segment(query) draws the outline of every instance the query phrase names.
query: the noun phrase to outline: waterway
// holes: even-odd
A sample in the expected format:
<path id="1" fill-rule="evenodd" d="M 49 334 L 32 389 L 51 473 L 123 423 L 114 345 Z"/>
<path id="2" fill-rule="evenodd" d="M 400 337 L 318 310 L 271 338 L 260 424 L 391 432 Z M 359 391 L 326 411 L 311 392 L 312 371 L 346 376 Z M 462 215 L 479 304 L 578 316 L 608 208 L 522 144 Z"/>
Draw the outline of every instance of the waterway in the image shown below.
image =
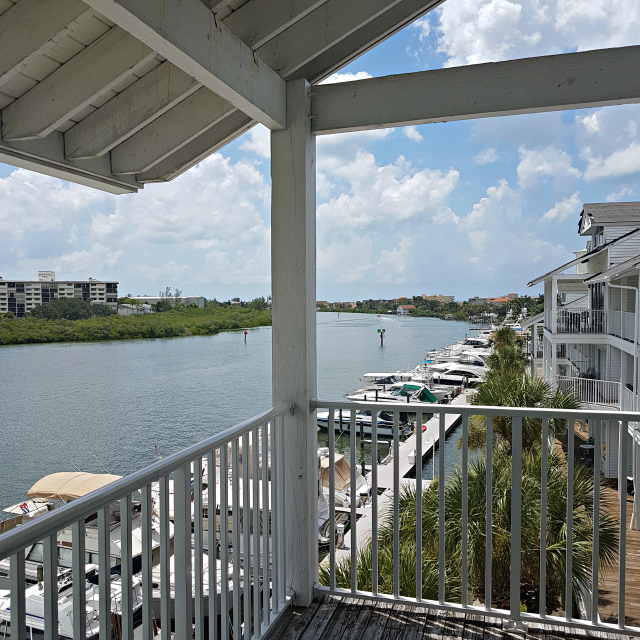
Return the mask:
<path id="1" fill-rule="evenodd" d="M 127 474 L 173 452 L 219 432 L 271 406 L 271 328 L 250 329 L 245 344 L 242 331 L 187 338 L 13 346 L 0 347 L 0 508 L 24 499 L 27 489 L 39 478 L 53 472 L 78 469 L 99 473 Z M 358 387 L 362 373 L 412 368 L 422 360 L 426 350 L 446 346 L 469 331 L 467 324 L 430 318 L 382 317 L 360 314 L 318 313 L 318 396 L 324 400 L 335 400 Z M 449 464 L 457 458 L 451 437 L 445 448 Z M 380 345 L 378 328 L 385 328 L 384 346 Z M 430 469 L 425 468 L 423 477 L 431 477 Z"/>

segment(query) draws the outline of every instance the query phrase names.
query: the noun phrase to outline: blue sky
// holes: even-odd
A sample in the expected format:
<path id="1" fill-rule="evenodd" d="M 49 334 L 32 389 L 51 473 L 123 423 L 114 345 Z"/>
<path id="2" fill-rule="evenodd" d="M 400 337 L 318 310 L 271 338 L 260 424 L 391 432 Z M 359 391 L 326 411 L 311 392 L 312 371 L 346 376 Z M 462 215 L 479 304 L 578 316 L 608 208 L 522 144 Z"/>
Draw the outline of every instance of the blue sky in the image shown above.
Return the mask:
<path id="1" fill-rule="evenodd" d="M 427 126 L 318 137 L 318 299 L 343 300 L 439 293 L 462 299 L 475 295 L 496 296 L 510 292 L 527 293 L 526 282 L 571 258 L 585 243 L 576 233 L 581 203 L 638 199 L 640 162 L 640 105 L 428 125 Z M 237 295 L 244 299 L 269 294 L 269 133 L 258 126 L 169 185 L 149 185 L 138 195 L 117 197 L 0 164 L 0 274 L 5 278 L 34 278 L 39 269 L 55 269 L 59 278 L 118 279 L 123 293 L 152 294 L 169 285 L 190 293 L 225 299 Z M 336 81 L 540 55 L 640 43 L 640 0 L 447 0 L 440 8 L 362 56 L 329 80 Z"/>

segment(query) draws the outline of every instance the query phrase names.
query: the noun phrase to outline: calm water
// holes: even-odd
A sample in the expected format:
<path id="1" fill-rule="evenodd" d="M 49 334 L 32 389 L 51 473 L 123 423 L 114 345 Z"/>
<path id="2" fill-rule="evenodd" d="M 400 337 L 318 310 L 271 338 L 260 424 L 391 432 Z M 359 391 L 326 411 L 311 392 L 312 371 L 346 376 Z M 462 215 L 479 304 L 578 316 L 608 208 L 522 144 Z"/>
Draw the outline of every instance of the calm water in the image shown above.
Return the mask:
<path id="1" fill-rule="evenodd" d="M 271 406 L 271 328 L 250 329 L 246 345 L 241 331 L 203 337 L 76 344 L 29 345 L 0 348 L 0 508 L 24 499 L 27 489 L 44 474 L 77 468 L 85 471 L 127 474 L 152 462 L 160 455 L 165 455 L 214 434 Z M 427 318 L 405 318 L 350 314 L 318 313 L 318 393 L 322 400 L 335 400 L 358 387 L 363 372 L 390 371 L 414 366 L 423 359 L 425 350 L 451 344 L 456 337 L 464 338 L 467 324 Z M 381 348 L 377 328 L 385 327 L 385 345 Z"/>

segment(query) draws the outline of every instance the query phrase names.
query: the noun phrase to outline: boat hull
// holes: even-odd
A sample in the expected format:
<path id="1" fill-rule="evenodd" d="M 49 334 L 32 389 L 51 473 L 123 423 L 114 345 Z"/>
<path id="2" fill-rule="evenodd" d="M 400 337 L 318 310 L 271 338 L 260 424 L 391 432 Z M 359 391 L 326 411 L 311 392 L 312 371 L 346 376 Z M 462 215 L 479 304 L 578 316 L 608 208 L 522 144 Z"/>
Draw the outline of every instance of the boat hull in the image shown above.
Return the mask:
<path id="1" fill-rule="evenodd" d="M 372 422 L 370 416 L 356 416 L 356 434 L 361 432 L 365 435 L 372 435 Z M 350 433 L 351 420 L 346 411 L 340 421 L 340 415 L 336 412 L 333 423 L 335 431 Z M 377 427 L 377 436 L 386 437 L 393 437 L 393 424 L 388 421 L 379 419 Z M 328 411 L 317 411 L 317 426 L 324 430 L 327 430 L 329 421 L 328 416 Z"/>

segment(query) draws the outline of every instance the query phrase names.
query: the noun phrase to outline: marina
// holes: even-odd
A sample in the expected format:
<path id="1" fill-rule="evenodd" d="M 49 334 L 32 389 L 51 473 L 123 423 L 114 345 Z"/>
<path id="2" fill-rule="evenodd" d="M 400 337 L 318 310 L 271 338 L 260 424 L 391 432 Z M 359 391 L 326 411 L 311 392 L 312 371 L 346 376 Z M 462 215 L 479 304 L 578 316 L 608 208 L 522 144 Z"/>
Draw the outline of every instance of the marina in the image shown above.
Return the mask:
<path id="1" fill-rule="evenodd" d="M 214 476 L 216 491 L 212 496 L 208 495 L 207 482 L 209 478 L 206 461 L 202 466 L 202 557 L 198 560 L 195 548 L 191 552 L 191 566 L 201 574 L 201 593 L 197 594 L 194 586 L 192 610 L 199 596 L 206 612 L 220 610 L 224 603 L 235 599 L 234 590 L 243 591 L 245 563 L 266 562 L 262 550 L 255 556 L 254 543 L 250 539 L 247 547 L 235 538 L 234 503 L 252 519 L 256 514 L 262 522 L 267 504 L 271 528 L 275 486 L 270 482 L 265 485 L 268 498 L 264 500 L 262 484 L 242 472 L 244 445 L 248 445 L 246 452 L 251 458 L 253 449 L 259 449 L 259 465 L 267 464 L 269 476 L 274 472 L 271 450 L 262 450 L 261 438 L 253 442 L 251 433 L 248 441 L 239 445 L 240 478 L 236 487 L 232 479 L 230 466 L 228 475 L 221 467 L 220 455 L 216 458 Z M 152 519 L 152 580 L 153 586 L 152 609 L 156 623 L 161 627 L 169 615 L 172 624 L 175 617 L 175 589 L 176 571 L 173 553 L 175 513 L 175 487 L 172 478 L 164 489 L 157 483 L 152 484 L 151 493 L 154 515 Z M 121 478 L 110 473 L 63 472 L 57 471 L 39 479 L 24 493 L 11 496 L 19 502 L 5 509 L 1 525 L 4 531 L 48 512 L 61 503 L 72 502 Z M 432 394 L 424 379 L 419 384 L 412 380 L 417 375 L 425 376 L 419 364 L 416 369 L 398 373 L 393 376 L 400 384 L 391 385 L 391 391 L 399 390 L 398 402 L 403 406 L 402 428 L 398 432 L 402 437 L 399 459 L 404 483 L 412 481 L 403 477 L 422 473 L 421 461 L 415 459 L 414 411 L 422 407 L 431 416 L 439 400 L 448 402 L 457 394 L 453 402 L 459 404 L 465 401 L 466 395 L 451 387 L 437 387 Z M 342 522 L 350 527 L 351 503 L 356 499 L 349 482 L 331 487 L 335 493 L 329 496 L 329 488 L 339 476 L 338 469 L 334 471 L 328 457 L 320 465 L 327 470 L 323 478 L 324 500 L 338 506 L 334 525 L 319 520 L 321 545 L 329 543 L 330 530 Z M 369 464 L 368 469 L 355 486 L 361 496 L 353 506 L 357 510 L 359 535 L 370 531 L 372 510 L 370 491 L 372 470 Z M 110 505 L 111 566 L 121 567 L 120 549 L 124 535 L 120 526 L 120 506 L 117 502 Z M 132 526 L 133 573 L 139 576 L 142 546 L 140 502 L 133 502 L 133 510 L 128 519 Z M 67 567 L 71 567 L 73 547 L 77 542 L 69 530 L 61 530 L 57 537 L 59 571 L 61 580 Z M 42 543 L 31 546 L 26 559 L 26 584 L 34 586 L 40 578 L 43 564 Z M 391 466 L 387 459 L 376 465 L 380 495 L 379 509 L 385 509 L 392 489 Z M 372 414 L 376 407 L 360 412 L 356 426 L 362 454 L 366 445 L 371 456 Z M 100 534 L 95 515 L 92 522 L 86 521 L 86 562 L 98 561 L 99 552 L 97 538 Z M 363 333 L 371 328 L 371 318 L 341 320 L 339 327 L 347 333 Z M 387 422 L 381 413 L 377 420 L 377 436 L 391 442 L 394 436 L 394 418 L 390 413 Z M 425 422 L 423 437 L 435 447 L 441 434 L 437 415 Z M 437 321 L 394 320 L 391 336 L 403 335 L 398 330 L 420 326 L 438 326 Z M 346 372 L 342 383 L 347 390 L 359 377 L 364 380 L 364 398 L 372 382 L 369 377 L 351 369 L 348 384 Z M 0 590 L 9 587 L 11 570 L 8 561 L 0 562 Z M 349 422 L 338 419 L 335 432 L 349 436 Z M 105 452 L 94 453 L 95 464 L 107 472 Z M 217 505 L 215 524 L 210 535 L 209 528 L 213 524 L 206 515 L 212 504 Z M 195 493 L 191 499 L 191 517 L 194 528 L 198 520 Z M 456 416 L 446 415 L 444 434 L 448 433 L 457 420 Z M 170 590 L 162 597 L 160 587 L 165 575 L 170 579 Z M 226 534 L 228 554 L 226 563 L 219 548 Z M 209 584 L 213 577 L 216 585 L 214 600 L 210 606 Z M 254 346 L 258 335 L 268 337 L 268 331 L 257 330 L 252 332 Z M 386 399 L 384 386 L 374 392 L 383 403 Z M 317 411 L 319 429 L 323 426 L 322 419 L 328 412 Z M 169 544 L 169 555 L 161 551 L 161 539 Z M 326 327 L 337 328 L 337 318 L 322 318 L 331 322 Z M 232 453 L 229 449 L 227 464 L 233 465 Z M 342 458 L 347 470 L 342 476 L 349 476 L 348 462 Z M 222 517 L 225 501 L 228 519 Z M 222 489 L 223 479 L 228 476 L 226 489 Z M 192 472 L 192 483 L 196 481 L 195 466 Z M 225 535 L 222 523 L 228 520 Z M 212 555 L 211 534 L 215 543 Z M 331 382 L 335 385 L 335 370 Z M 154 453 L 159 450 L 154 441 Z M 333 471 L 335 479 L 328 479 Z M 259 497 L 256 503 L 254 490 Z"/>

